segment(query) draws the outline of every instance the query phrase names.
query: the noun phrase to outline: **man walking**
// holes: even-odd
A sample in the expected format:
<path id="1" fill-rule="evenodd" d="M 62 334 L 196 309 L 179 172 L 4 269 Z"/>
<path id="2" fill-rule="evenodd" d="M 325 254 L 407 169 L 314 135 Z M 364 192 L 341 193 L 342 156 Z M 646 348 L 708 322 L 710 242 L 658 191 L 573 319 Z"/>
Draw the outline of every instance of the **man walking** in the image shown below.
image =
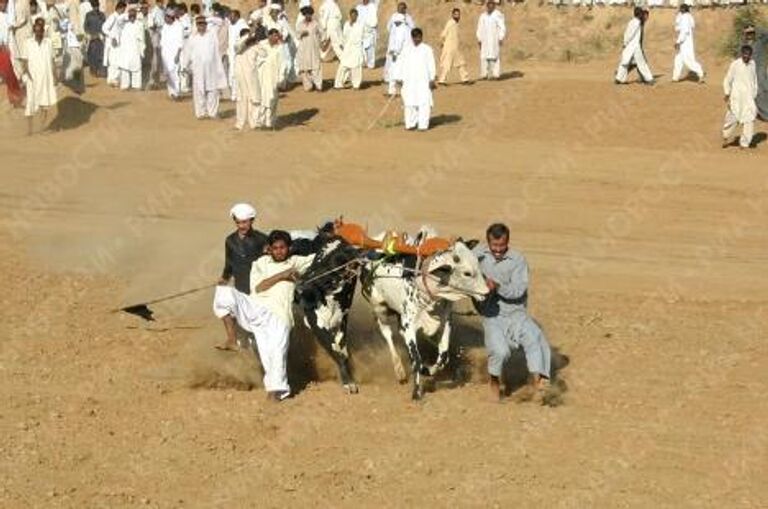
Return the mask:
<path id="1" fill-rule="evenodd" d="M 629 70 L 631 65 L 635 65 L 644 83 L 650 85 L 654 83 L 653 75 L 646 61 L 642 45 L 644 25 L 647 19 L 647 13 L 640 7 L 634 7 L 634 17 L 628 23 L 623 36 L 623 48 L 620 60 L 615 76 L 615 84 L 625 84 L 627 80 Z"/>
<path id="2" fill-rule="evenodd" d="M 682 76 L 683 68 L 686 67 L 697 75 L 701 84 L 704 80 L 704 72 L 700 63 L 696 60 L 694 46 L 694 34 L 695 24 L 694 19 L 687 4 L 682 4 L 675 20 L 675 29 L 677 33 L 675 48 L 677 52 L 674 61 L 672 79 L 674 81 L 679 81 Z"/>
<path id="3" fill-rule="evenodd" d="M 725 116 L 722 135 L 724 140 L 724 148 L 730 145 L 730 139 L 736 134 L 738 127 L 742 125 L 742 132 L 738 143 L 743 150 L 750 147 L 754 131 L 754 121 L 757 115 L 757 107 L 755 101 L 757 94 L 758 88 L 755 64 L 752 58 L 752 48 L 746 45 L 741 48 L 741 57 L 732 62 L 723 83 L 725 99 L 728 106 Z"/>
<path id="4" fill-rule="evenodd" d="M 487 0 L 486 5 L 486 11 L 479 16 L 476 34 L 480 51 L 480 79 L 498 79 L 501 74 L 501 45 L 506 34 L 505 20 L 501 12 L 496 9 L 496 0 Z"/>

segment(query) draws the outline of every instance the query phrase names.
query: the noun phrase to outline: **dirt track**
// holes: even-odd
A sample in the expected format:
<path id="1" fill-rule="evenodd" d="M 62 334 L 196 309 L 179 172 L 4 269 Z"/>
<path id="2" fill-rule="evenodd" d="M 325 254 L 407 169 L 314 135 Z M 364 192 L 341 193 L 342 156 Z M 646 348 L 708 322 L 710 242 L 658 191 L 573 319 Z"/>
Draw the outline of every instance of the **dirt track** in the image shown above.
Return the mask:
<path id="1" fill-rule="evenodd" d="M 234 134 L 231 121 L 195 122 L 189 104 L 168 104 L 162 93 L 122 94 L 94 83 L 80 99 L 67 95 L 53 124 L 61 130 L 28 140 L 20 116 L 4 114 L 2 130 L 0 273 L 5 285 L 0 326 L 0 506 L 50 506 L 343 506 L 510 505 L 554 507 L 764 507 L 768 502 L 767 367 L 767 190 L 765 124 L 757 124 L 761 142 L 750 154 L 719 148 L 721 61 L 708 64 L 712 83 L 616 87 L 607 79 L 615 63 L 612 58 L 575 66 L 539 61 L 515 62 L 510 80 L 438 90 L 435 128 L 427 133 L 403 133 L 396 102 L 371 126 L 386 102 L 378 85 L 360 92 L 290 93 L 280 103 L 282 131 Z M 487 402 L 476 322 L 468 321 L 456 337 L 468 346 L 472 382 L 456 389 L 442 383 L 422 404 L 410 403 L 408 387 L 397 386 L 365 309 L 355 309 L 352 333 L 360 395 L 343 395 L 328 361 L 305 333 L 297 335 L 291 375 L 305 387 L 293 401 L 268 406 L 260 390 L 242 390 L 241 383 L 257 382 L 252 358 L 222 355 L 208 348 L 223 332 L 209 313 L 209 293 L 155 309 L 159 320 L 149 325 L 131 316 L 108 313 L 115 307 L 207 283 L 219 273 L 229 204 L 242 198 L 255 202 L 261 211 L 260 226 L 307 227 L 340 213 L 378 229 L 432 224 L 444 233 L 478 237 L 489 220 L 503 219 L 512 226 L 514 245 L 525 252 L 533 271 L 532 312 L 571 364 L 561 373 L 569 388 L 559 408 Z"/>

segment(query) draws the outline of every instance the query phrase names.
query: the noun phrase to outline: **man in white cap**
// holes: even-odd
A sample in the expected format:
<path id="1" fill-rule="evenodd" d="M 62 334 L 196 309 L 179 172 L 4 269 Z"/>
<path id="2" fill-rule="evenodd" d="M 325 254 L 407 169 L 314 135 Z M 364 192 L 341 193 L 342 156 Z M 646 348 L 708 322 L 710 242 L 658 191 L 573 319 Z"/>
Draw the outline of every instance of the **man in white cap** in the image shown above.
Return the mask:
<path id="1" fill-rule="evenodd" d="M 160 34 L 160 49 L 164 72 L 166 77 L 167 91 L 169 98 L 173 100 L 179 99 L 181 92 L 181 78 L 179 72 L 179 67 L 184 41 L 183 27 L 180 21 L 176 20 L 174 10 L 168 9 L 165 13 L 165 23 L 162 28 Z"/>
<path id="2" fill-rule="evenodd" d="M 140 90 L 142 85 L 142 57 L 145 51 L 145 36 L 143 25 L 137 21 L 137 9 L 134 7 L 128 7 L 128 18 L 122 23 L 118 39 L 117 55 L 116 55 L 119 72 L 119 85 L 121 90 L 126 90 L 130 88 L 136 90 Z"/>
<path id="3" fill-rule="evenodd" d="M 361 0 L 360 4 L 355 7 L 358 14 L 359 19 L 363 26 L 363 45 L 365 52 L 365 64 L 370 69 L 375 68 L 375 58 L 378 36 L 378 8 L 376 3 L 369 0 Z"/>
<path id="4" fill-rule="evenodd" d="M 256 211 L 252 205 L 245 203 L 238 203 L 231 208 L 230 215 L 237 229 L 225 238 L 225 262 L 220 281 L 225 284 L 234 278 L 235 288 L 246 294 L 250 293 L 249 289 L 250 269 L 252 263 L 265 252 L 267 235 L 253 227 Z"/>
<path id="5" fill-rule="evenodd" d="M 342 52 L 341 46 L 342 32 L 342 14 L 336 0 L 324 0 L 319 10 L 319 21 L 321 29 L 326 38 L 323 42 L 325 46 L 322 55 L 323 60 L 327 61 L 331 59 L 331 52 L 339 59 Z"/>
<path id="6" fill-rule="evenodd" d="M 217 286 L 213 306 L 214 314 L 223 320 L 227 329 L 227 345 L 235 343 L 235 322 L 254 336 L 256 346 L 264 371 L 264 386 L 269 399 L 279 401 L 291 396 L 287 378 L 287 355 L 290 331 L 294 323 L 292 306 L 296 279 L 312 264 L 314 256 L 290 256 L 291 237 L 288 232 L 278 230 L 271 232 L 267 240 L 268 256 L 261 257 L 252 264 L 249 286 L 252 291 L 249 296 L 229 286 Z"/>

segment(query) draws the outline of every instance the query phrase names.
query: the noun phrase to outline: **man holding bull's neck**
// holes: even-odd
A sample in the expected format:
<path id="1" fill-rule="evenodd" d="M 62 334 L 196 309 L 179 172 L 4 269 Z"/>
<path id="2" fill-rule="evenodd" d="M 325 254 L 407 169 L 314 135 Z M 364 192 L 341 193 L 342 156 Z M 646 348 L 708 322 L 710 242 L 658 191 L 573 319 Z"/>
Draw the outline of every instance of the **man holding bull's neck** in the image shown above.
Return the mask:
<path id="1" fill-rule="evenodd" d="M 528 273 L 527 262 L 522 254 L 509 249 L 509 228 L 500 222 L 489 226 L 486 232 L 487 245 L 478 245 L 474 251 L 479 261 L 481 270 L 486 279 L 490 293 L 483 302 L 478 304 L 478 309 L 483 317 L 484 338 L 488 357 L 488 368 L 492 396 L 496 401 L 502 397 L 500 379 L 504 362 L 508 360 L 513 349 L 523 347 L 529 374 L 529 384 L 524 393 L 524 399 L 530 399 L 541 396 L 548 383 L 550 376 L 551 350 L 545 335 L 527 311 Z"/>

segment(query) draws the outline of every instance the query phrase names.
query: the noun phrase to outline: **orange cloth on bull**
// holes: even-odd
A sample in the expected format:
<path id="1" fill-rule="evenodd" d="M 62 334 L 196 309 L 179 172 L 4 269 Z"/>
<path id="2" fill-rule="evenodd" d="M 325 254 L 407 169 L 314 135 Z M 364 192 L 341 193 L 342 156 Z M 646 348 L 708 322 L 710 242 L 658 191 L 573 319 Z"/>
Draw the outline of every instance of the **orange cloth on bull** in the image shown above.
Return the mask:
<path id="1" fill-rule="evenodd" d="M 335 233 L 349 243 L 358 247 L 383 250 L 386 254 L 407 254 L 414 255 L 429 256 L 437 252 L 448 249 L 451 245 L 451 241 L 447 239 L 436 237 L 428 238 L 423 241 L 417 246 L 412 245 L 407 243 L 404 234 L 399 234 L 389 230 L 385 235 L 382 241 L 378 241 L 369 237 L 366 231 L 362 226 L 352 223 L 337 223 L 335 226 Z"/>

